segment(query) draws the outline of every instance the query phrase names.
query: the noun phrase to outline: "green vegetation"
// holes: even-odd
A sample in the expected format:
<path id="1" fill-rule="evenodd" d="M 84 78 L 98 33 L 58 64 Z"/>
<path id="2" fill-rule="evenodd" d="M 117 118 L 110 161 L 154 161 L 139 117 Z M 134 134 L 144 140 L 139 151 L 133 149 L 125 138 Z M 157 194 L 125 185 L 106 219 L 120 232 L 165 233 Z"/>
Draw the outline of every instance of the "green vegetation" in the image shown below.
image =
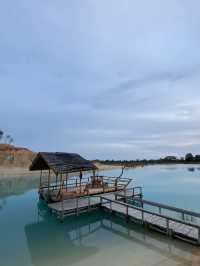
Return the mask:
<path id="1" fill-rule="evenodd" d="M 10 135 L 5 133 L 4 131 L 0 130 L 0 143 L 8 144 L 12 144 L 14 141 L 13 137 Z"/>
<path id="2" fill-rule="evenodd" d="M 154 164 L 191 164 L 200 163 L 200 155 L 193 155 L 192 153 L 188 153 L 183 157 L 179 158 L 175 156 L 167 156 L 163 158 L 155 159 L 145 159 L 139 160 L 141 159 L 133 160 L 96 160 L 93 162 L 97 162 L 108 165 L 123 165 L 127 167 L 131 167 L 147 165 Z"/>

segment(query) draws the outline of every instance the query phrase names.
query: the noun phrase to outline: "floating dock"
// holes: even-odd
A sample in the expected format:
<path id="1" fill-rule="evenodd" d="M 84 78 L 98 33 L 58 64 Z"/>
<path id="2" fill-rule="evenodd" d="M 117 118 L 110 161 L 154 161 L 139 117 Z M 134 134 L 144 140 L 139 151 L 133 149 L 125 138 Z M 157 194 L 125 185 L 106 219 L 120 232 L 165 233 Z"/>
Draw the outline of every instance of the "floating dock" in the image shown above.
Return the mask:
<path id="1" fill-rule="evenodd" d="M 103 194 L 94 196 L 88 196 L 65 200 L 61 202 L 48 204 L 49 209 L 62 221 L 65 216 L 74 214 L 78 215 L 82 212 L 90 211 L 93 209 L 100 208 L 114 214 L 122 216 L 128 221 L 136 222 L 141 224 L 148 228 L 165 234 L 171 237 L 177 238 L 195 244 L 200 245 L 200 213 L 198 213 L 170 206 L 155 202 L 148 201 L 141 198 L 142 193 L 138 187 L 137 188 L 127 189 L 126 191 L 107 194 Z M 147 205 L 158 210 L 148 210 L 143 207 Z M 133 205 L 130 201 L 138 202 L 137 206 Z M 167 212 L 172 214 L 170 215 L 165 213 Z"/>

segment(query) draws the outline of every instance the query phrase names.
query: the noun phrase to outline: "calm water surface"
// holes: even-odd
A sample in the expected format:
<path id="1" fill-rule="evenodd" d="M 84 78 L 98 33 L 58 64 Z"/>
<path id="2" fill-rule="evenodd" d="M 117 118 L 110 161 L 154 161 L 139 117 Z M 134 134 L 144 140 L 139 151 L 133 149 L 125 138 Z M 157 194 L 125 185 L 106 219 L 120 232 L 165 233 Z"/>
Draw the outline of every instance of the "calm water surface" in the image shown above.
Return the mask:
<path id="1" fill-rule="evenodd" d="M 37 192 L 35 188 L 35 181 L 32 182 L 21 179 L 17 182 L 11 178 L 0 182 L 0 266 L 27 266 L 31 265 L 40 266 L 54 266 L 77 265 L 86 266 L 99 265 L 110 266 L 114 265 L 153 266 L 157 265 L 168 266 L 183 265 L 187 266 L 191 265 L 200 266 L 200 253 L 198 248 L 175 240 L 171 240 L 166 237 L 154 232 L 145 231 L 141 226 L 129 223 L 128 225 L 121 219 L 100 211 L 93 212 L 75 217 L 66 218 L 62 225 L 52 216 L 50 216 L 48 212 L 41 202 L 38 202 Z M 188 171 L 187 166 L 181 165 L 176 166 L 150 166 L 143 168 L 127 169 L 123 175 L 134 178 L 134 185 L 142 185 L 145 198 L 175 205 L 176 206 L 200 211 L 200 172 L 197 165 L 193 167 L 197 168 L 192 172 Z M 111 175 L 120 175 L 120 169 L 105 172 Z"/>

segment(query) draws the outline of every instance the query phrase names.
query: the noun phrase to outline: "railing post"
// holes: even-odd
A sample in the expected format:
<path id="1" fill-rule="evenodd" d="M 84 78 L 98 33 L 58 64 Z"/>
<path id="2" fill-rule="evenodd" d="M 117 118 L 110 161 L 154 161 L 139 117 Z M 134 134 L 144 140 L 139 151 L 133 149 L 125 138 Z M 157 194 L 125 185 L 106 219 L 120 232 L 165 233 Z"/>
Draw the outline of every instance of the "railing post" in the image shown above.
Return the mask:
<path id="1" fill-rule="evenodd" d="M 117 193 L 115 191 L 115 200 L 117 200 Z"/>
<path id="2" fill-rule="evenodd" d="M 142 211 L 141 215 L 142 213 L 142 224 L 144 224 L 144 211 L 142 209 L 141 213 Z"/>
<path id="3" fill-rule="evenodd" d="M 112 214 L 112 201 L 110 199 L 110 210 Z"/>
<path id="4" fill-rule="evenodd" d="M 166 223 L 167 231 L 167 235 L 170 235 L 169 224 L 169 219 L 166 219 Z"/>

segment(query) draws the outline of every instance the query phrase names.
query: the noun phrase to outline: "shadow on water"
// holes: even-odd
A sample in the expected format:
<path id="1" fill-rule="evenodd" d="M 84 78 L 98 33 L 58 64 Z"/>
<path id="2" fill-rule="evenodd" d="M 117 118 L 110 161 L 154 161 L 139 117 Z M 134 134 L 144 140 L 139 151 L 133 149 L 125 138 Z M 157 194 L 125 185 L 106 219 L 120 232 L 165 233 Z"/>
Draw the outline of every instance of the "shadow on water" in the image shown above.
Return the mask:
<path id="1" fill-rule="evenodd" d="M 180 242 L 176 240 L 170 239 L 165 236 L 146 230 L 140 225 L 132 223 L 128 223 L 123 219 L 117 216 L 114 216 L 109 213 L 99 210 L 77 216 L 71 216 L 65 219 L 64 223 L 60 223 L 55 217 L 51 216 L 46 208 L 40 201 L 38 207 L 38 221 L 35 223 L 26 225 L 24 228 L 27 240 L 29 252 L 34 266 L 41 266 L 70 265 L 75 264 L 96 255 L 100 250 L 100 248 L 96 241 L 87 241 L 91 236 L 95 237 L 100 241 L 106 242 L 104 238 L 107 235 L 118 237 L 119 241 L 128 241 L 133 249 L 135 245 L 139 246 L 157 253 L 160 256 L 167 260 L 172 260 L 183 265 L 190 265 L 193 261 L 197 261 L 197 264 L 192 264 L 193 265 L 200 265 L 200 258 L 196 248 L 191 245 Z M 192 253 L 192 261 L 191 259 L 191 251 Z"/>
<path id="2" fill-rule="evenodd" d="M 54 217 L 50 216 L 48 210 L 44 207 L 41 201 L 38 205 L 38 223 L 29 224 L 25 226 L 25 232 L 27 240 L 29 251 L 30 252 L 33 265 L 38 266 L 42 266 L 49 265 L 47 266 L 64 265 L 70 265 L 76 263 L 85 259 L 97 253 L 99 249 L 91 244 L 85 245 L 82 243 L 82 239 L 88 235 L 94 233 L 99 227 L 100 215 L 93 215 L 88 218 L 84 216 L 80 218 L 70 217 L 62 224 L 57 220 Z"/>

